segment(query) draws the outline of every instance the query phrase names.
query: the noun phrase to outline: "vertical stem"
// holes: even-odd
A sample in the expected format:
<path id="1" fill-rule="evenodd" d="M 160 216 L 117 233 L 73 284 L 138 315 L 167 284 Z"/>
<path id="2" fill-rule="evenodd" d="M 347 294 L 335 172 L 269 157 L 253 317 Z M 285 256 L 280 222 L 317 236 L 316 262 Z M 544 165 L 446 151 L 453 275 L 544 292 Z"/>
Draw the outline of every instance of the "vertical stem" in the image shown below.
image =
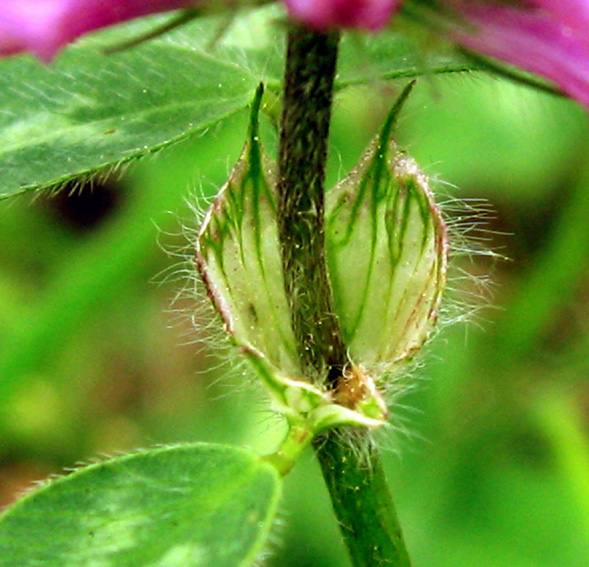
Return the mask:
<path id="1" fill-rule="evenodd" d="M 304 375 L 316 381 L 337 380 L 347 362 L 347 354 L 338 323 L 332 308 L 331 291 L 327 274 L 324 241 L 324 188 L 325 166 L 339 35 L 335 32 L 323 33 L 313 32 L 302 26 L 292 24 L 289 31 L 279 158 L 278 218 L 286 291 L 291 307 L 292 321 Z"/>
<path id="2" fill-rule="evenodd" d="M 410 559 L 406 548 L 390 491 L 387 483 L 378 448 L 374 444 L 367 430 L 357 431 L 356 447 L 335 431 L 328 432 L 325 436 L 314 441 L 314 446 L 346 546 L 355 567 L 410 567 Z"/>
<path id="3" fill-rule="evenodd" d="M 334 387 L 348 362 L 347 350 L 333 308 L 325 255 L 324 206 L 324 180 L 331 107 L 339 38 L 337 32 L 317 33 L 296 24 L 289 28 L 284 98 L 280 141 L 278 195 L 278 225 L 286 292 L 291 309 L 292 324 L 300 356 L 304 377 Z M 361 430 L 358 434 L 359 443 L 368 451 L 360 455 L 334 431 L 313 442 L 342 532 L 355 567 L 409 567 L 409 561 L 377 448 L 371 441 L 369 432 Z"/>

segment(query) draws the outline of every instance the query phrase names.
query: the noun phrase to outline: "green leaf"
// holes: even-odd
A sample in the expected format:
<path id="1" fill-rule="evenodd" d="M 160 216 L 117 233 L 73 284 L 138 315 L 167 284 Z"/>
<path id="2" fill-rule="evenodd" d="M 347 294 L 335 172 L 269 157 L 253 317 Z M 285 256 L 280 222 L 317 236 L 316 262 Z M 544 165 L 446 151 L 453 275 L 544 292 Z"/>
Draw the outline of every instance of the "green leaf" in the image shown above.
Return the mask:
<path id="1" fill-rule="evenodd" d="M 152 450 L 93 465 L 52 482 L 19 501 L 0 518 L 0 566 L 5 567 L 95 567 L 100 566 L 135 567 L 231 567 L 251 565 L 259 555 L 270 530 L 280 494 L 280 481 L 276 470 L 251 452 L 238 448 L 218 445 L 194 444 Z"/>
<path id="2" fill-rule="evenodd" d="M 0 199 L 24 191 L 58 185 L 75 177 L 90 175 L 153 152 L 209 127 L 249 105 L 253 91 L 262 79 L 270 80 L 274 70 L 278 81 L 281 73 L 282 52 L 268 49 L 270 35 L 280 33 L 269 21 L 268 11 L 260 10 L 238 19 L 221 42 L 213 43 L 225 20 L 217 18 L 202 18 L 165 36 L 147 42 L 133 49 L 107 56 L 102 51 L 159 24 L 163 18 L 156 17 L 117 27 L 92 36 L 65 50 L 54 64 L 46 66 L 26 56 L 4 59 L 0 63 Z"/>
<path id="3" fill-rule="evenodd" d="M 229 64 L 182 43 L 155 41 L 128 52 L 109 57 L 100 54 L 91 42 L 69 50 L 55 66 L 46 67 L 35 61 L 22 57 L 2 62 L 0 78 L 0 196 L 33 188 L 53 185 L 76 175 L 89 174 L 146 154 L 215 123 L 248 104 L 257 81 L 241 67 Z"/>
<path id="4" fill-rule="evenodd" d="M 480 68 L 475 62 L 469 61 L 457 53 L 446 50 L 440 53 L 431 49 L 426 51 L 414 37 L 402 30 L 393 28 L 378 34 L 362 35 L 346 34 L 342 39 L 339 60 L 336 88 L 362 84 L 375 84 L 379 81 L 423 76 L 427 77 L 431 75 L 472 71 Z"/>
<path id="5" fill-rule="evenodd" d="M 140 22 L 117 27 L 84 40 L 64 51 L 55 64 L 47 67 L 25 56 L 2 60 L 0 66 L 0 198 L 28 190 L 58 185 L 76 176 L 89 175 L 150 153 L 192 134 L 202 131 L 247 105 L 256 86 L 261 80 L 277 91 L 283 74 L 284 29 L 277 21 L 284 13 L 280 7 L 271 6 L 238 14 L 227 31 L 223 31 L 224 19 L 203 18 L 175 31 L 130 50 L 109 56 L 104 56 L 101 49 L 118 44 L 158 25 L 162 18 L 148 18 Z M 391 31 L 374 36 L 348 36 L 342 43 L 338 86 L 370 82 L 375 80 L 465 69 L 463 60 L 420 55 L 415 43 Z"/>
<path id="6" fill-rule="evenodd" d="M 409 359 L 421 348 L 436 320 L 446 277 L 447 241 L 445 226 L 428 184 L 427 179 L 413 160 L 403 152 L 398 151 L 391 137 L 396 115 L 410 86 L 397 102 L 379 136 L 375 139 L 354 171 L 326 195 L 326 248 L 335 309 L 352 360 L 371 369 L 386 370 Z"/>

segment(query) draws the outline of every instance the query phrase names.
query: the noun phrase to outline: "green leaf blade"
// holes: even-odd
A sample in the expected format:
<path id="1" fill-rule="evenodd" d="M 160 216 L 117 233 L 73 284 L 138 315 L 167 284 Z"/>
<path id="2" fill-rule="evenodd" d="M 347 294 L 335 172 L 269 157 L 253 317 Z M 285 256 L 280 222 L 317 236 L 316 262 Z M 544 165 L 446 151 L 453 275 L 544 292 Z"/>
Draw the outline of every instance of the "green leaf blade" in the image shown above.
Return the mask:
<path id="1" fill-rule="evenodd" d="M 478 70 L 482 67 L 440 44 L 440 52 L 435 51 L 431 45 L 425 46 L 419 42 L 419 33 L 413 35 L 406 29 L 400 27 L 369 35 L 347 34 L 343 38 L 338 71 L 337 88 L 353 85 L 368 84 L 383 80 L 391 80 L 423 76 L 427 77 L 437 74 L 458 73 Z"/>
<path id="2" fill-rule="evenodd" d="M 279 6 L 268 6 L 260 9 L 238 12 L 230 27 L 223 32 L 223 19 L 211 17 L 199 19 L 184 27 L 127 51 L 108 56 L 102 53 L 103 48 L 119 44 L 157 26 L 161 18 L 148 18 L 95 34 L 66 49 L 51 66 L 45 66 L 27 57 L 8 58 L 0 61 L 0 199 L 26 191 L 55 186 L 77 177 L 91 175 L 153 152 L 193 134 L 200 132 L 248 105 L 253 91 L 261 80 L 276 91 L 282 79 L 284 42 L 283 29 L 277 22 L 284 14 Z M 468 69 L 461 58 L 448 56 L 420 55 L 415 43 L 403 35 L 388 31 L 376 36 L 346 36 L 342 44 L 341 62 L 337 80 L 339 89 L 348 85 L 371 83 L 379 80 Z"/>
<path id="3" fill-rule="evenodd" d="M 110 56 L 103 55 L 95 41 L 87 41 L 68 49 L 53 66 L 45 66 L 24 56 L 2 61 L 0 84 L 0 197 L 27 190 L 54 185 L 75 176 L 87 175 L 145 155 L 214 124 L 248 105 L 259 78 L 244 67 L 228 59 L 225 51 L 207 52 L 199 43 L 210 34 L 203 32 L 201 23 L 170 41 L 156 40 L 129 51 Z M 111 35 L 114 41 L 124 33 L 125 27 Z"/>
<path id="4" fill-rule="evenodd" d="M 0 517 L 0 566 L 90 567 L 99 565 L 136 566 L 230 567 L 251 565 L 259 554 L 269 533 L 280 493 L 280 481 L 275 469 L 250 452 L 242 449 L 217 445 L 194 444 L 153 450 L 123 457 L 88 467 L 45 486 L 21 500 Z"/>

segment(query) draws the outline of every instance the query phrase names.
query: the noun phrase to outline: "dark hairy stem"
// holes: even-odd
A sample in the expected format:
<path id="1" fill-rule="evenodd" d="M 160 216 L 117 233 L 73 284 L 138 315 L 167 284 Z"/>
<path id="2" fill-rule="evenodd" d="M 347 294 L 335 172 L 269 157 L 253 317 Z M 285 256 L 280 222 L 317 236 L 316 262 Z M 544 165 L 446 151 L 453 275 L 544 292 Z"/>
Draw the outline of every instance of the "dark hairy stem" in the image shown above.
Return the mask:
<path id="1" fill-rule="evenodd" d="M 293 328 L 298 347 L 304 377 L 334 388 L 348 362 L 347 350 L 333 308 L 325 254 L 324 206 L 324 177 L 333 88 L 337 58 L 338 36 L 336 32 L 324 33 L 314 32 L 297 25 L 291 25 L 289 32 L 279 158 L 278 207 L 278 225 L 286 292 L 290 303 Z M 360 452 L 340 432 L 330 431 L 313 442 L 346 544 L 355 567 L 408 567 L 410 563 L 383 470 L 378 449 L 373 443 L 369 431 L 361 430 L 355 433 Z"/>
<path id="2" fill-rule="evenodd" d="M 330 288 L 325 257 L 324 204 L 325 166 L 339 35 L 335 32 L 324 33 L 312 32 L 301 26 L 293 24 L 289 30 L 279 157 L 278 206 L 278 224 L 286 291 L 291 307 L 292 321 L 304 376 L 315 381 L 336 381 L 347 363 L 347 354 L 337 319 L 333 312 Z"/>

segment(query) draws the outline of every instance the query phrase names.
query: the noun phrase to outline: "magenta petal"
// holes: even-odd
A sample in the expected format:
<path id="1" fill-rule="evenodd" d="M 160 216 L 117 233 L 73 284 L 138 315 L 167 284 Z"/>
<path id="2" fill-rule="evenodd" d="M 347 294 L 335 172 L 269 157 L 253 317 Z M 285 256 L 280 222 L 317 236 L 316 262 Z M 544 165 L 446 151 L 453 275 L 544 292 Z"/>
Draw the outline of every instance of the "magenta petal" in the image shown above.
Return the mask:
<path id="1" fill-rule="evenodd" d="M 361 28 L 371 30 L 377 30 L 386 26 L 400 1 L 398 0 L 284 0 L 291 15 L 297 19 L 316 29 L 323 30 L 331 28 Z"/>
<path id="2" fill-rule="evenodd" d="M 528 4 L 518 8 L 487 2 L 465 1 L 450 4 L 467 18 L 472 25 L 453 29 L 450 34 L 457 42 L 468 48 L 515 65 L 551 80 L 570 96 L 589 107 L 589 2 L 580 0 L 529 0 Z"/>
<path id="3" fill-rule="evenodd" d="M 589 0 L 527 0 L 532 4 L 543 10 L 546 14 L 550 14 L 552 19 L 558 21 L 561 26 L 567 26 L 573 29 L 579 30 L 584 29 L 585 31 L 589 30 Z"/>
<path id="4" fill-rule="evenodd" d="M 44 60 L 50 60 L 60 48 L 86 33 L 110 25 L 144 15 L 193 6 L 197 0 L 2 0 L 0 4 L 0 55 L 7 55 L 24 51 L 31 51 Z"/>

